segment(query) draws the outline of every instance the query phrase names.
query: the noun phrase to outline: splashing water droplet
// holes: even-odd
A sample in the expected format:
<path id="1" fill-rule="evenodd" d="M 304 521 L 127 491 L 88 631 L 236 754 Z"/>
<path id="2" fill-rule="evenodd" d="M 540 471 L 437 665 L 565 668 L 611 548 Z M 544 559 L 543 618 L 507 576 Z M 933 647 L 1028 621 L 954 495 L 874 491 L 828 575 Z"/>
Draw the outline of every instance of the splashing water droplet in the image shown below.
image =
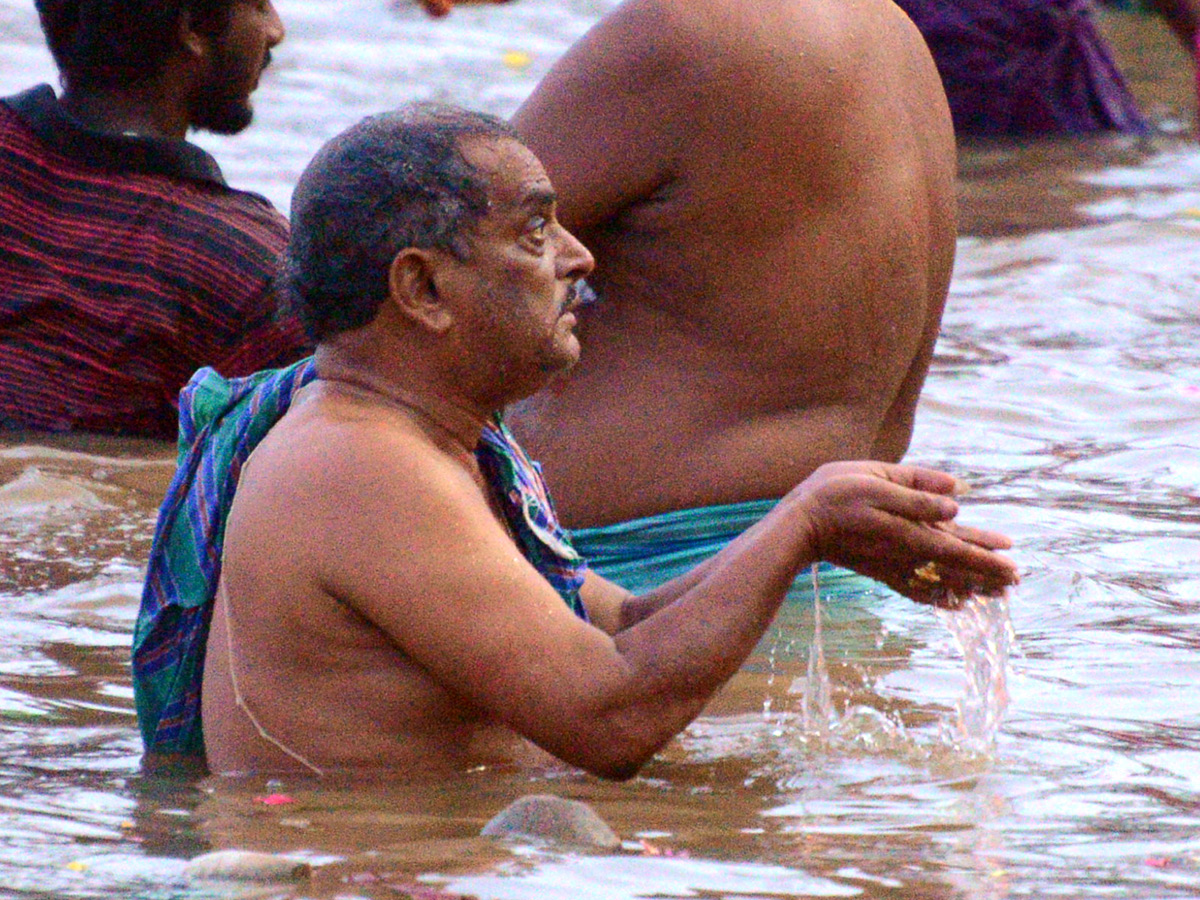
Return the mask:
<path id="1" fill-rule="evenodd" d="M 824 654 L 819 587 L 818 565 L 813 564 L 812 569 L 814 626 L 807 671 L 807 684 L 802 703 L 802 726 L 805 734 L 827 736 L 837 723 L 832 701 L 832 688 Z"/>
<path id="2" fill-rule="evenodd" d="M 955 723 L 943 723 L 942 736 L 944 741 L 957 748 L 980 754 L 989 754 L 994 748 L 997 733 L 1008 704 L 1007 677 L 1008 659 L 1015 644 L 1007 593 L 993 596 L 973 596 L 958 611 L 938 610 L 939 616 L 950 632 L 963 655 L 965 675 L 964 695 L 957 702 Z"/>

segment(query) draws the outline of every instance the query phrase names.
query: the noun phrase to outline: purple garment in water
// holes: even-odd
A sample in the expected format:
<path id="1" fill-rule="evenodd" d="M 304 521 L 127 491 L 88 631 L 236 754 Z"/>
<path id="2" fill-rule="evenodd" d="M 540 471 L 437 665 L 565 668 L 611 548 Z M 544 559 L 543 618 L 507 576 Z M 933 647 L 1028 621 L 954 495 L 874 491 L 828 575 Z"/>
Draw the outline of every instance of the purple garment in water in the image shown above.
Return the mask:
<path id="1" fill-rule="evenodd" d="M 965 135 L 1025 135 L 1063 133 L 1088 133 L 1105 130 L 1145 133 L 1151 129 L 1141 115 L 1092 18 L 1090 0 L 895 0 L 921 31 L 930 48 L 947 93 L 957 133 Z"/>

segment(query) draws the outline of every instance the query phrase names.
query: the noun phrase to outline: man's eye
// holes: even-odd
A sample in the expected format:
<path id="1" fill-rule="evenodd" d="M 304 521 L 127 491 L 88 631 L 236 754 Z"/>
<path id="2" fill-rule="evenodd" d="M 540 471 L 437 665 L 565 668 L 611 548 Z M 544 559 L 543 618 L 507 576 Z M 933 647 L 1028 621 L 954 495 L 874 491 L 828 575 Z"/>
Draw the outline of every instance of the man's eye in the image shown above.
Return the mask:
<path id="1" fill-rule="evenodd" d="M 527 233 L 532 236 L 535 240 L 540 241 L 545 239 L 549 223 L 544 217 L 534 217 L 530 222 Z"/>

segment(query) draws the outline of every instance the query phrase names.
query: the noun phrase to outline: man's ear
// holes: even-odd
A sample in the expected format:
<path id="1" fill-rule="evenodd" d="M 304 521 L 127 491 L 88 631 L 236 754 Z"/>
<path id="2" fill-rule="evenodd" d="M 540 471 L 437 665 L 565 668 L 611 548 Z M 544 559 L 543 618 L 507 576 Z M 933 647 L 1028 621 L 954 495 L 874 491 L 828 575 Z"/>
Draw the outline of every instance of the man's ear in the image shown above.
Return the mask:
<path id="1" fill-rule="evenodd" d="M 211 39 L 194 28 L 191 13 L 186 9 L 181 12 L 178 22 L 178 35 L 179 45 L 188 57 L 199 62 L 206 62 L 211 49 Z"/>
<path id="2" fill-rule="evenodd" d="M 395 256 L 389 268 L 389 298 L 406 318 L 436 333 L 443 333 L 453 325 L 453 313 L 442 301 L 434 282 L 434 275 L 439 261 L 432 251 L 410 247 L 402 250 Z"/>

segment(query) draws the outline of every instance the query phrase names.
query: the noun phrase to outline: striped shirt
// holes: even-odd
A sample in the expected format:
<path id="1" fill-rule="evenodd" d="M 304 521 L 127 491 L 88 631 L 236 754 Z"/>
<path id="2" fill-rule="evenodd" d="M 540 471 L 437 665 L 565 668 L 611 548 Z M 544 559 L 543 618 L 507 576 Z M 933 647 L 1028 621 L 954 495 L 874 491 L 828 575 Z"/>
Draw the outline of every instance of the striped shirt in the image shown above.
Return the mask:
<path id="1" fill-rule="evenodd" d="M 193 372 L 208 364 L 231 378 L 292 361 L 306 354 L 308 343 L 297 320 L 279 318 L 271 283 L 287 234 L 287 222 L 264 197 L 228 188 L 213 157 L 189 142 L 105 134 L 87 130 L 64 113 L 48 85 L 0 101 L 0 427 L 55 431 L 83 430 L 174 439 L 176 433 L 178 393 Z"/>

